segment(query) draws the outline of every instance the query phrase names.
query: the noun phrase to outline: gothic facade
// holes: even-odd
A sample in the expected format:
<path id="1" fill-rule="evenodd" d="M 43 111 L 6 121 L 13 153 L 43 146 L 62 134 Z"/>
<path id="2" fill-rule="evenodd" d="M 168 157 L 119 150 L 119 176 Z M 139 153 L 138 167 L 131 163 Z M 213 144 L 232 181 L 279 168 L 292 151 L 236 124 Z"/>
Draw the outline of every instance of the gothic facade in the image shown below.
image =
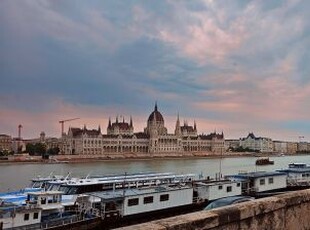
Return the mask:
<path id="1" fill-rule="evenodd" d="M 180 154 L 188 152 L 210 152 L 220 154 L 224 152 L 224 133 L 218 134 L 214 132 L 208 135 L 201 135 L 197 134 L 196 122 L 194 122 L 194 126 L 190 126 L 186 121 L 182 126 L 178 114 L 174 132 L 170 134 L 165 126 L 164 119 L 158 108 L 156 103 L 154 110 L 149 116 L 147 121 L 147 125 L 143 132 L 134 132 L 132 117 L 129 122 L 126 122 L 124 118 L 119 122 L 118 116 L 113 124 L 110 118 L 107 129 L 107 134 L 102 134 L 100 127 L 98 129 L 92 130 L 87 129 L 85 125 L 83 129 L 77 128 L 70 128 L 67 134 L 62 137 L 63 146 L 62 149 L 62 153 L 67 154 L 73 154 L 96 155 L 114 153 L 144 153 L 148 154 L 165 153 L 180 153 Z"/>

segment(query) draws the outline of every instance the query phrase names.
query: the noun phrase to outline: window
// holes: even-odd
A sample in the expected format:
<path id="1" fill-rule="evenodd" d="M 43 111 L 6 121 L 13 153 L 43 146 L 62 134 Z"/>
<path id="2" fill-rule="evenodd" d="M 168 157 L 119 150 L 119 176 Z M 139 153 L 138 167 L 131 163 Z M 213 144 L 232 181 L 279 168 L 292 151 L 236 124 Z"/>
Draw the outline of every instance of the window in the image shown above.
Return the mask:
<path id="1" fill-rule="evenodd" d="M 232 186 L 227 186 L 226 190 L 228 191 L 226 192 L 231 192 L 232 190 Z"/>
<path id="2" fill-rule="evenodd" d="M 220 190 L 224 187 L 221 185 L 217 187 L 219 188 L 218 189 Z"/>
<path id="3" fill-rule="evenodd" d="M 43 198 L 42 196 L 41 200 L 41 204 L 46 204 L 46 198 Z"/>
<path id="4" fill-rule="evenodd" d="M 33 214 L 33 219 L 38 219 L 39 213 L 38 214 L 37 212 Z"/>
<path id="5" fill-rule="evenodd" d="M 144 197 L 144 204 L 153 203 L 153 196 L 147 196 L 149 197 Z"/>
<path id="6" fill-rule="evenodd" d="M 24 221 L 28 221 L 29 219 L 29 213 L 25 213 L 27 214 L 24 214 Z"/>
<path id="7" fill-rule="evenodd" d="M 165 195 L 160 195 L 160 199 L 161 203 L 163 201 L 168 201 L 169 199 L 169 194 L 163 194 Z"/>
<path id="8" fill-rule="evenodd" d="M 237 183 L 237 187 L 240 187 L 240 183 Z"/>
<path id="9" fill-rule="evenodd" d="M 273 178 L 268 178 L 268 182 L 269 184 L 273 184 L 274 182 Z"/>
<path id="10" fill-rule="evenodd" d="M 265 185 L 265 179 L 260 179 L 260 185 Z"/>
<path id="11" fill-rule="evenodd" d="M 137 198 L 132 198 L 134 199 L 129 199 L 128 202 L 128 206 L 134 206 L 139 204 L 139 199 Z"/>

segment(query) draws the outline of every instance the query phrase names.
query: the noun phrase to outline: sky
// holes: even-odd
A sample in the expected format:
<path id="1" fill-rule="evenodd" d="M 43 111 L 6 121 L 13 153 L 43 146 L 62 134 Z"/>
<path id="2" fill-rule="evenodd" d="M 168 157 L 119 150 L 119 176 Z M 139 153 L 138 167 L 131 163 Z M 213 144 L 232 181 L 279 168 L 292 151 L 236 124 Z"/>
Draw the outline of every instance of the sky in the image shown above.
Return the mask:
<path id="1" fill-rule="evenodd" d="M 22 137 L 27 138 L 38 137 L 42 130 L 49 136 L 60 137 L 60 120 L 75 118 L 81 119 L 65 123 L 65 128 L 74 127 L 101 128 L 105 134 L 109 117 L 123 116 L 127 122 L 132 115 L 135 132 L 142 131 L 156 101 L 169 132 L 173 133 L 178 112 L 182 123 L 185 119 L 191 126 L 196 120 L 198 133 L 224 132 L 225 138 L 241 138 L 252 132 L 257 136 L 269 137 L 275 140 L 298 141 L 310 141 L 310 64 L 310 3 L 306 0 L 251 1 L 241 0 L 198 0 L 194 1 L 112 0 L 22 0 L 0 0 L 0 132 L 17 137 L 17 125 L 22 124 Z"/>

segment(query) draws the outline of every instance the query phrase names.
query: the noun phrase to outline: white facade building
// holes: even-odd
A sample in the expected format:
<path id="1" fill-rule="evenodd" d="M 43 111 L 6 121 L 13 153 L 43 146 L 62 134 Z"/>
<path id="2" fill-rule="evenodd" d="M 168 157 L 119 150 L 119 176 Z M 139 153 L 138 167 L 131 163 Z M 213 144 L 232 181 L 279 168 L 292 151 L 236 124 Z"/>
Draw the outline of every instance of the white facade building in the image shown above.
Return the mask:
<path id="1" fill-rule="evenodd" d="M 248 149 L 260 152 L 273 152 L 273 143 L 271 138 L 261 137 L 254 137 L 256 136 L 252 133 L 249 133 L 247 137 L 245 138 L 241 138 L 240 141 L 240 146 L 244 148 L 244 149 L 248 148 Z"/>

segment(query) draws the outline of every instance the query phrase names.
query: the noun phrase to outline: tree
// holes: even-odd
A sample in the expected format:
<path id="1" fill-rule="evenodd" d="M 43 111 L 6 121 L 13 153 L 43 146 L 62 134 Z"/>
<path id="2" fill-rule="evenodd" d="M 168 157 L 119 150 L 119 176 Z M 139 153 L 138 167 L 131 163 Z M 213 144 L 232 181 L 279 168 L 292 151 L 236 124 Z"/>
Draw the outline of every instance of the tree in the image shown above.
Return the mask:
<path id="1" fill-rule="evenodd" d="M 50 155 L 58 155 L 60 151 L 60 148 L 58 147 L 53 147 L 55 148 L 51 148 L 47 150 L 47 154 Z"/>
<path id="2" fill-rule="evenodd" d="M 28 154 L 31 155 L 35 155 L 35 148 L 34 144 L 28 143 L 26 146 L 26 152 L 30 153 Z"/>
<path id="3" fill-rule="evenodd" d="M 32 144 L 30 143 L 26 145 L 26 150 L 29 154 L 30 155 L 41 155 L 41 156 L 46 153 L 46 145 L 42 143 L 38 143 Z"/>

